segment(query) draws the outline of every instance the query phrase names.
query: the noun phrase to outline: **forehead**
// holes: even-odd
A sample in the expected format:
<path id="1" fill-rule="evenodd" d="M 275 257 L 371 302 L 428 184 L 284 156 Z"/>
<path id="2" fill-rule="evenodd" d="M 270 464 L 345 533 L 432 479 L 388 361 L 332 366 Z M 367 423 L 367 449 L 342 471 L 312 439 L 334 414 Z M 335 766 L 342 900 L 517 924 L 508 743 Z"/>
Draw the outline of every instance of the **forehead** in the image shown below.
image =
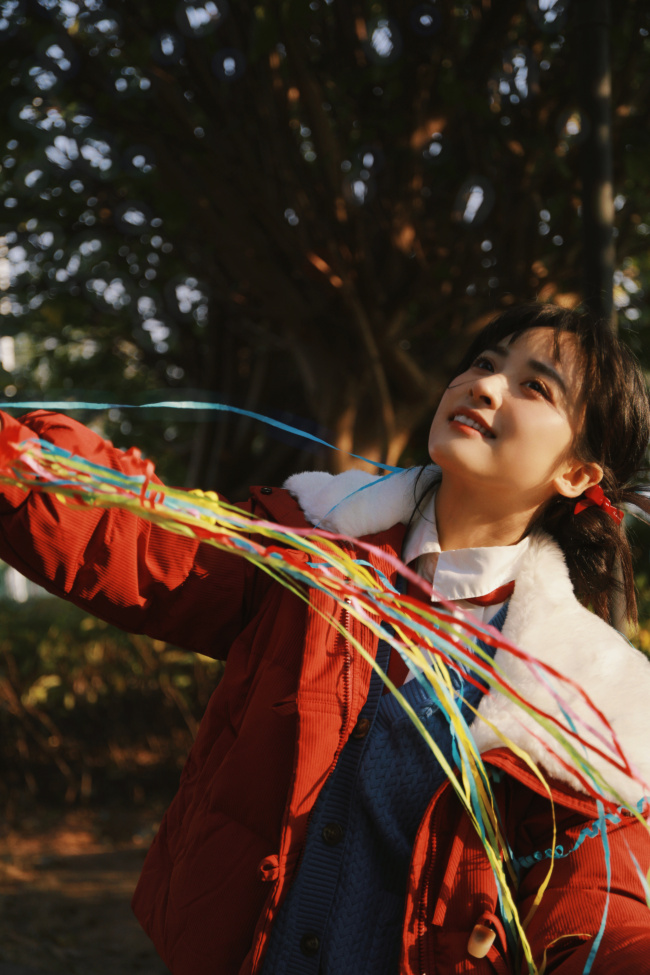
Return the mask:
<path id="1" fill-rule="evenodd" d="M 585 364 L 585 357 L 578 338 L 574 333 L 560 332 L 552 328 L 536 327 L 515 335 L 510 334 L 495 344 L 504 348 L 511 355 L 521 358 L 537 360 L 552 365 L 564 378 L 568 387 L 582 378 Z"/>
<path id="2" fill-rule="evenodd" d="M 515 334 L 508 335 L 496 343 L 493 348 L 515 364 L 527 367 L 548 366 L 560 377 L 564 397 L 568 406 L 578 405 L 582 399 L 581 391 L 584 387 L 585 365 L 585 355 L 578 338 L 574 333 L 557 331 L 553 328 L 537 327 Z"/>

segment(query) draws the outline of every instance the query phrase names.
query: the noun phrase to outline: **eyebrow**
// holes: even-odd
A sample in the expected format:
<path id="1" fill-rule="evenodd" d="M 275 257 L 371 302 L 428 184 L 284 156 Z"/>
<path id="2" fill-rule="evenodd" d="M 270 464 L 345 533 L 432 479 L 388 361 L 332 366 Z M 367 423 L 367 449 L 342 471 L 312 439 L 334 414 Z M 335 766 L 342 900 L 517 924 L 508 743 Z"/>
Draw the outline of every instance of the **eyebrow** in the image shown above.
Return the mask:
<path id="1" fill-rule="evenodd" d="M 555 382 L 565 396 L 567 393 L 566 385 L 562 377 L 556 369 L 547 364 L 531 358 L 527 363 L 528 367 L 546 376 Z M 506 358 L 509 354 L 509 347 L 502 345 L 495 345 L 490 350 Z"/>

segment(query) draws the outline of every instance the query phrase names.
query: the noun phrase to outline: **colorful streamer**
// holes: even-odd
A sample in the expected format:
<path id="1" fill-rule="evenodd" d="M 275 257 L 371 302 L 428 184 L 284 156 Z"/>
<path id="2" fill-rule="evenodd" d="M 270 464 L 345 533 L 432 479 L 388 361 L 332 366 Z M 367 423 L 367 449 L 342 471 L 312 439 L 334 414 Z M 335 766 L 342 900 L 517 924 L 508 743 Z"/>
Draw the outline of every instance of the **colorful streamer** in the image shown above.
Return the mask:
<path id="1" fill-rule="evenodd" d="M 163 486 L 152 480 L 153 466 L 132 449 L 128 454 L 142 472 L 132 476 L 94 463 L 37 438 L 15 443 L 6 429 L 0 433 L 0 482 L 30 490 L 53 493 L 67 504 L 126 509 L 170 531 L 189 536 L 247 559 L 307 602 L 312 588 L 328 594 L 343 611 L 340 620 L 353 620 L 393 646 L 445 714 L 452 735 L 458 772 L 451 767 L 419 718 L 352 631 L 330 614 L 327 618 L 388 685 L 438 759 L 480 838 L 495 876 L 505 921 L 511 937 L 521 945 L 529 973 L 537 972 L 511 890 L 519 863 L 513 860 L 501 828 L 489 777 L 463 714 L 452 677 L 454 672 L 470 683 L 482 683 L 511 699 L 557 742 L 555 754 L 599 803 L 599 819 L 594 831 L 602 837 L 606 859 L 609 853 L 605 826 L 616 804 L 609 802 L 610 815 L 606 815 L 603 794 L 613 794 L 619 804 L 643 822 L 641 810 L 626 805 L 586 757 L 590 749 L 620 771 L 635 777 L 606 719 L 576 684 L 506 641 L 500 633 L 457 611 L 443 599 L 439 608 L 395 591 L 381 566 L 387 565 L 424 590 L 424 581 L 395 558 L 373 546 L 317 528 L 293 529 L 255 517 L 211 492 L 188 492 Z M 517 656 L 548 689 L 564 712 L 567 724 L 529 704 L 505 678 L 502 670 L 479 645 L 479 640 Z M 580 693 L 591 709 L 592 719 L 583 723 L 560 697 L 563 684 Z M 521 757 L 542 784 L 551 800 L 551 792 L 539 769 L 523 751 L 493 728 L 505 746 Z M 549 881 L 555 857 L 568 855 L 556 847 L 555 828 L 547 873 L 532 910 L 538 905 Z M 353 559 L 344 541 L 364 550 L 367 558 Z M 596 942 L 588 963 L 590 968 L 598 946 Z M 587 731 L 593 737 L 589 745 L 583 736 Z"/>
<path id="2" fill-rule="evenodd" d="M 261 422 L 285 433 L 289 433 L 332 450 L 344 453 L 348 456 L 387 471 L 396 473 L 403 469 L 350 453 L 304 430 L 255 412 L 229 405 L 207 401 L 157 401 L 141 404 L 104 403 L 93 401 L 54 401 L 40 402 L 35 400 L 3 402 L 2 407 L 6 410 L 34 410 L 43 409 L 66 412 L 81 410 L 104 411 L 116 409 L 120 410 L 135 409 L 158 409 L 195 410 L 230 413 Z"/>

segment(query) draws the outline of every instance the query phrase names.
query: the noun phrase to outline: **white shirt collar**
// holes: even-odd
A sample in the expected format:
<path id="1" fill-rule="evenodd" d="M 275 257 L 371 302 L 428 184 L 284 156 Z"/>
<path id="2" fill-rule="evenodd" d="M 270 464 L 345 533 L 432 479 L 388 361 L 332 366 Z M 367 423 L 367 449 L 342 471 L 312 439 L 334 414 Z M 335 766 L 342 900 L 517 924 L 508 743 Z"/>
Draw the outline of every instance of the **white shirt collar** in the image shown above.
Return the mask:
<path id="1" fill-rule="evenodd" d="M 432 496 L 420 513 L 416 514 L 405 540 L 402 557 L 406 564 L 421 556 L 433 555 L 438 557 L 423 560 L 418 567 L 420 574 L 432 581 L 435 590 L 450 600 L 462 600 L 485 595 L 515 579 L 522 559 L 529 545 L 528 536 L 515 545 L 470 548 L 441 552 L 435 518 L 435 496 Z"/>

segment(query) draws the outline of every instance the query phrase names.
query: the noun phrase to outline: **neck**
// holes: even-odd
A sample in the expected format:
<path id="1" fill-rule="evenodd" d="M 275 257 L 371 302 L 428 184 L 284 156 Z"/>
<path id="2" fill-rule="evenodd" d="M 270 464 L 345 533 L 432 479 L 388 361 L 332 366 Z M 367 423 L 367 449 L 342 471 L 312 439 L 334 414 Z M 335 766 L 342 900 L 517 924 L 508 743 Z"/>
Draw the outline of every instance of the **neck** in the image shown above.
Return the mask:
<path id="1" fill-rule="evenodd" d="M 442 551 L 479 547 L 505 546 L 517 543 L 524 535 L 537 508 L 516 510 L 505 506 L 503 496 L 495 498 L 489 496 L 485 490 L 453 484 L 443 477 L 437 492 L 435 502 L 436 521 L 439 541 Z"/>

